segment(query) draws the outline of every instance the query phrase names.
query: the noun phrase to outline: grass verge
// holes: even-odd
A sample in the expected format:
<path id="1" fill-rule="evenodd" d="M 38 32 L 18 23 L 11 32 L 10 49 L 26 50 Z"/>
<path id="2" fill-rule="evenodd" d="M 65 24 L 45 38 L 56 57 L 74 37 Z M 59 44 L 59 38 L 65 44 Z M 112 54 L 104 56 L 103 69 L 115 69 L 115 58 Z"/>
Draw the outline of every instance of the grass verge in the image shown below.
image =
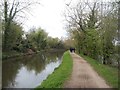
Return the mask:
<path id="1" fill-rule="evenodd" d="M 97 72 L 97 73 L 105 79 L 108 85 L 109 85 L 113 88 L 118 88 L 118 69 L 116 68 L 101 64 L 97 61 L 89 57 L 82 54 L 79 56 L 82 56 L 87 62 L 91 64 L 91 65 Z"/>
<path id="2" fill-rule="evenodd" d="M 54 72 L 48 76 L 46 80 L 43 81 L 41 85 L 36 88 L 36 89 L 43 88 L 62 88 L 62 87 L 64 83 L 69 77 L 72 71 L 73 61 L 72 63 L 72 58 L 69 52 L 68 51 L 64 53 L 63 56 L 61 65 L 57 68 L 56 68 Z"/>

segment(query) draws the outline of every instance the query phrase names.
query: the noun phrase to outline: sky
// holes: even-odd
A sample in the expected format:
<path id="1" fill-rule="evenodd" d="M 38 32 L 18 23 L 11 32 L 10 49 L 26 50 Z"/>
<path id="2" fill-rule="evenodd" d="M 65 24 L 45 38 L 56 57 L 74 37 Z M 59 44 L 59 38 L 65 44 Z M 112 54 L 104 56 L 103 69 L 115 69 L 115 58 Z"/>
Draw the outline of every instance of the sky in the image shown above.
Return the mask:
<path id="1" fill-rule="evenodd" d="M 67 5 L 65 4 L 73 4 L 81 0 L 36 0 L 40 2 L 40 5 L 33 6 L 35 7 L 33 8 L 29 11 L 33 14 L 26 17 L 29 19 L 25 22 L 24 26 L 23 26 L 25 31 L 28 31 L 30 28 L 35 27 L 37 28 L 40 27 L 45 30 L 48 34 L 49 36 L 61 38 L 62 37 L 67 37 L 67 33 L 65 29 L 65 19 L 63 14 L 65 9 L 66 9 Z M 95 0 L 89 0 L 90 2 Z M 108 0 L 106 0 L 106 1 L 110 1 Z M 83 0 L 85 1 L 87 0 Z M 103 0 L 101 0 L 103 1 L 105 1 Z"/>
<path id="2" fill-rule="evenodd" d="M 25 23 L 24 28 L 25 31 L 28 31 L 30 28 L 35 27 L 37 28 L 40 27 L 45 30 L 48 34 L 49 36 L 61 38 L 62 37 L 66 37 L 67 33 L 65 29 L 65 25 L 64 21 L 65 21 L 63 13 L 66 7 L 66 4 L 70 3 L 71 0 L 40 0 L 40 3 L 42 4 L 34 6 L 35 7 L 31 10 L 32 14 L 33 15 L 29 15 L 28 19 Z"/>

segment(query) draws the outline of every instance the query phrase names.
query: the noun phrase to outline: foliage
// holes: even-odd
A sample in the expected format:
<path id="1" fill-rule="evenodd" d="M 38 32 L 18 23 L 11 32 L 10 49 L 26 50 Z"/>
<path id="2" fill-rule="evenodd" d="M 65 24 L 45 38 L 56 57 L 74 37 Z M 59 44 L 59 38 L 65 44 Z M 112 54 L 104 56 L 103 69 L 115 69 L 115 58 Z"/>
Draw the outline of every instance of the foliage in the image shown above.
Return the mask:
<path id="1" fill-rule="evenodd" d="M 73 67 L 72 59 L 69 52 L 68 51 L 64 53 L 61 65 L 56 69 L 55 70 L 52 74 L 48 76 L 48 78 L 44 81 L 43 81 L 41 85 L 36 88 L 36 89 L 43 88 L 62 88 L 62 84 L 63 85 L 65 80 L 69 78 L 67 77 L 69 77 L 71 72 L 72 72 L 72 65 Z"/>
<path id="2" fill-rule="evenodd" d="M 34 30 L 29 32 L 26 36 L 28 41 L 29 41 L 30 44 L 31 42 L 31 46 L 32 46 L 39 50 L 44 49 L 45 49 L 46 45 L 47 34 L 43 29 L 39 28 L 37 29 L 34 31 Z"/>
<path id="3" fill-rule="evenodd" d="M 23 22 L 21 21 L 23 18 L 24 20 L 26 15 L 24 14 L 28 13 L 28 11 L 33 4 L 38 4 L 38 2 L 27 0 L 26 0 L 23 2 L 22 2 L 19 0 L 3 0 L 2 2 L 1 0 L 0 7 L 1 5 L 0 11 L 1 16 L 0 17 L 2 17 L 1 20 L 2 18 L 1 22 L 2 20 L 2 32 L 3 40 L 2 38 L 3 42 L 3 49 L 2 47 L 3 51 L 7 52 L 5 51 L 12 51 L 10 50 L 14 48 L 13 47 L 19 51 L 20 51 L 19 48 L 20 42 L 23 34 L 21 25 Z M 3 14 L 1 14 L 2 11 Z M 21 18 L 21 20 L 19 19 Z"/>
<path id="4" fill-rule="evenodd" d="M 18 15 L 21 11 L 22 15 L 24 14 L 26 9 L 33 4 L 34 3 L 32 3 L 28 1 L 27 3 L 23 3 L 17 0 L 9 1 L 10 0 L 5 0 L 0 3 L 1 4 L 2 4 L 1 10 L 4 10 L 2 12 L 4 13 L 2 17 L 3 23 L 3 27 L 4 35 L 3 39 L 4 37 L 3 41 L 4 45 L 3 46 L 3 50 L 6 51 L 11 50 L 12 47 L 10 43 L 11 33 L 14 32 L 13 29 L 13 24 L 16 24 L 17 20 L 17 18 L 18 16 L 23 17 L 23 16 Z M 14 28 L 15 30 L 15 27 Z"/>
<path id="5" fill-rule="evenodd" d="M 23 33 L 22 28 L 20 25 L 15 22 L 12 22 L 10 26 L 9 30 L 8 34 L 9 33 L 7 37 L 8 37 L 10 38 L 6 40 L 7 44 L 8 51 L 13 49 L 13 48 L 18 46 L 21 42 L 22 41 L 22 37 Z M 3 49 L 4 47 L 4 43 L 5 45 L 4 41 L 5 37 L 4 39 L 5 36 L 4 29 L 3 31 L 2 35 L 3 33 L 3 39 L 2 37 L 3 41 L 2 39 L 3 43 L 2 42 L 3 45 Z"/>
<path id="6" fill-rule="evenodd" d="M 46 42 L 47 40 L 47 48 L 53 48 L 60 49 L 64 49 L 65 48 L 63 42 L 63 41 L 58 38 L 53 38 L 49 36 L 48 35 Z"/>
<path id="7" fill-rule="evenodd" d="M 106 2 L 101 2 L 95 1 L 97 2 L 91 2 L 93 3 L 87 2 L 78 2 L 77 5 L 72 6 L 72 5 L 67 9 L 66 18 L 68 23 L 69 29 L 68 27 L 69 37 L 70 39 L 74 39 L 70 42 L 75 44 L 74 45 L 79 53 L 81 52 L 82 53 L 89 56 L 94 59 L 98 60 L 104 64 L 112 64 L 117 61 L 114 57 L 118 54 L 115 48 L 118 46 L 114 44 L 119 40 L 117 40 L 117 36 L 118 30 L 117 32 L 118 26 L 118 15 L 117 17 L 118 11 L 118 6 L 117 2 L 110 2 L 112 3 Z M 107 9 L 102 9 L 105 8 Z M 86 11 L 87 9 L 87 13 Z"/>
<path id="8" fill-rule="evenodd" d="M 28 14 L 28 11 L 31 7 L 32 5 L 37 4 L 39 3 L 35 1 L 26 0 L 25 3 L 20 1 L 21 0 L 16 0 L 8 1 L 10 0 L 5 0 L 0 3 L 1 6 L 0 13 L 3 12 L 2 19 L 0 16 L 0 18 L 2 22 L 2 26 L 0 24 L 0 26 L 2 29 L 1 34 L 2 32 L 2 40 L 3 52 L 10 52 L 14 51 L 22 53 L 35 52 L 43 50 L 49 48 L 64 48 L 64 46 L 62 42 L 57 38 L 52 38 L 52 36 L 49 42 L 49 38 L 47 32 L 44 30 L 40 28 L 31 28 L 29 32 L 23 32 L 23 29 L 21 24 L 24 22 L 20 21 L 19 20 L 21 16 L 24 20 L 25 19 L 24 16 L 26 13 L 27 12 Z"/>
<path id="9" fill-rule="evenodd" d="M 18 23 L 14 22 L 13 21 L 10 27 L 11 31 L 10 29 L 9 36 L 11 38 L 7 39 L 7 44 L 8 42 L 7 46 L 9 46 L 9 48 L 7 47 L 8 50 L 3 52 L 6 52 L 2 54 L 6 54 L 2 56 L 5 57 L 9 56 L 9 55 L 5 53 L 7 52 L 11 52 L 11 53 L 15 51 L 18 52 L 23 53 L 36 52 L 47 49 L 64 49 L 64 45 L 62 41 L 58 38 L 53 38 L 49 36 L 48 36 L 47 32 L 44 31 L 46 30 L 39 28 L 31 28 L 25 35 L 25 32 L 23 32 L 22 28 Z M 4 37 L 5 33 L 4 35 L 4 30 L 3 32 L 3 37 Z M 4 40 L 3 41 L 2 45 L 3 44 L 4 47 Z M 5 38 L 1 38 L 4 39 L 5 39 Z"/>

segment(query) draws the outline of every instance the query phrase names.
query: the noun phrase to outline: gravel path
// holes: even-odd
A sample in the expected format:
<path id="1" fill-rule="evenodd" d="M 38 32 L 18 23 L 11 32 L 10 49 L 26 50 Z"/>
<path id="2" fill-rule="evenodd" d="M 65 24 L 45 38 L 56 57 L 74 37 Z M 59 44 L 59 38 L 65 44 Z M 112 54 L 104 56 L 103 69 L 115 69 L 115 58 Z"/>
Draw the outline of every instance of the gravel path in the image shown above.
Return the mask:
<path id="1" fill-rule="evenodd" d="M 107 85 L 104 79 L 99 76 L 90 65 L 89 63 L 88 63 L 82 58 L 78 55 L 74 53 L 71 53 L 71 55 L 73 59 L 73 70 L 71 75 L 68 81 L 65 82 L 64 87 L 65 88 L 109 88 L 111 87 Z"/>

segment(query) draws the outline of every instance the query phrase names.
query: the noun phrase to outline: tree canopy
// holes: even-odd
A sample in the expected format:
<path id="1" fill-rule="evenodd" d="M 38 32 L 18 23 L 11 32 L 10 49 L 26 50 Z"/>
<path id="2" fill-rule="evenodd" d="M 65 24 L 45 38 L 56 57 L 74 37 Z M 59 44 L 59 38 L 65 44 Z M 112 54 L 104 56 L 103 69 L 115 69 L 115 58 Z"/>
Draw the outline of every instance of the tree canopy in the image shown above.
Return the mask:
<path id="1" fill-rule="evenodd" d="M 116 2 L 98 2 L 100 1 L 92 2 L 88 2 L 84 1 L 86 2 L 79 2 L 75 5 L 67 6 L 67 9 L 65 14 L 65 18 L 67 22 L 67 25 L 70 38 L 74 40 L 74 42 L 72 41 L 70 42 L 73 42 L 79 53 L 82 53 L 91 57 L 95 59 L 100 61 L 105 64 L 112 64 L 112 63 L 117 61 L 118 60 L 113 58 L 118 57 L 118 54 L 115 48 L 119 45 L 114 44 L 119 40 L 117 40 L 118 26 L 118 3 Z"/>

